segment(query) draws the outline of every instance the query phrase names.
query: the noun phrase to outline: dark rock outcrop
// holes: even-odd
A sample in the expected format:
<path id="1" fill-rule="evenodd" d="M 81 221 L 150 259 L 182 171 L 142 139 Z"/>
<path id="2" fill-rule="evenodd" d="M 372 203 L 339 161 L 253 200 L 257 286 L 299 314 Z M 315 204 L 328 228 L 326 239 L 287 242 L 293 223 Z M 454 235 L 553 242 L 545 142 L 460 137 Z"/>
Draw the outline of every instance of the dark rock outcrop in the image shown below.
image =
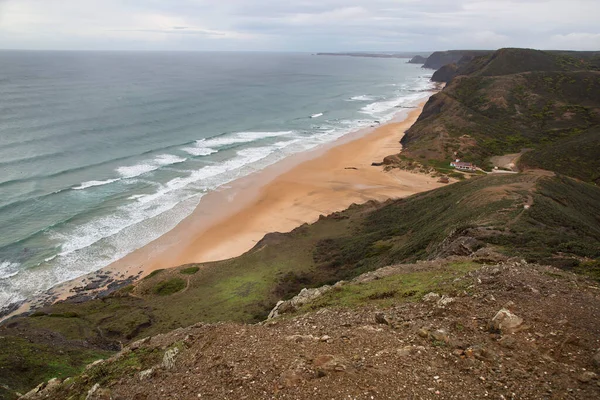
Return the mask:
<path id="1" fill-rule="evenodd" d="M 414 64 L 425 64 L 427 60 L 427 58 L 419 55 L 415 56 L 407 63 Z"/>
<path id="2" fill-rule="evenodd" d="M 451 81 L 454 77 L 459 69 L 457 64 L 453 63 L 449 64 L 443 66 L 434 73 L 431 79 L 434 82 L 440 82 L 447 83 Z"/>

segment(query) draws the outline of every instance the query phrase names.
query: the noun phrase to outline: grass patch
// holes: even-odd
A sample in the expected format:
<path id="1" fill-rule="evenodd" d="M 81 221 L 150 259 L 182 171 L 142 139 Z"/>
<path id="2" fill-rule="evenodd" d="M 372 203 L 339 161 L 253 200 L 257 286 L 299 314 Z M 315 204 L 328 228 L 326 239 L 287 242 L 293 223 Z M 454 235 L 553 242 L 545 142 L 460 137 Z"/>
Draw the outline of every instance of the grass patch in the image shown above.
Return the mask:
<path id="1" fill-rule="evenodd" d="M 441 267 L 417 272 L 400 273 L 365 283 L 350 283 L 334 289 L 328 292 L 313 302 L 302 307 L 299 312 L 305 312 L 325 307 L 342 307 L 351 308 L 360 307 L 371 302 L 375 302 L 380 306 L 384 307 L 403 302 L 418 301 L 426 294 L 432 291 L 441 294 L 451 294 L 463 290 L 467 284 L 466 280 L 456 283 L 454 279 L 461 277 L 474 270 L 480 268 L 479 264 L 468 262 L 464 263 L 450 263 Z"/>
<path id="2" fill-rule="evenodd" d="M 150 279 L 158 275 L 164 271 L 164 269 L 159 269 L 152 271 L 152 272 L 143 278 L 144 279 Z"/>
<path id="3" fill-rule="evenodd" d="M 0 385 L 4 385 L 17 392 L 25 393 L 38 384 L 54 377 L 64 378 L 78 374 L 82 371 L 83 366 L 98 359 L 108 357 L 111 353 L 103 351 L 89 349 L 81 347 L 57 345 L 55 342 L 50 344 L 34 343 L 25 338 L 10 336 L 3 336 L 0 340 Z"/>
<path id="4" fill-rule="evenodd" d="M 165 296 L 173 294 L 178 292 L 182 290 L 186 287 L 186 281 L 180 278 L 173 278 L 168 280 L 160 282 L 154 287 L 154 293 L 160 296 Z"/>
<path id="5" fill-rule="evenodd" d="M 193 266 L 191 267 L 185 268 L 181 270 L 180 271 L 181 274 L 188 275 L 192 275 L 196 274 L 199 270 L 200 268 L 197 266 Z"/>

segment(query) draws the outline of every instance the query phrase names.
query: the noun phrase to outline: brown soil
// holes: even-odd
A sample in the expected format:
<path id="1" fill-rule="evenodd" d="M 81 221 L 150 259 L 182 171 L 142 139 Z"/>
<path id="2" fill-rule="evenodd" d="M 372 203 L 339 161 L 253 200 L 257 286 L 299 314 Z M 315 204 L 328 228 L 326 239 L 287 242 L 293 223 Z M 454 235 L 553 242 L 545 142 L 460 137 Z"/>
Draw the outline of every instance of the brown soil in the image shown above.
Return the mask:
<path id="1" fill-rule="evenodd" d="M 421 300 L 380 308 L 372 301 L 357 309 L 327 308 L 294 317 L 282 317 L 256 325 L 226 323 L 210 325 L 201 324 L 154 337 L 140 344 L 134 344 L 103 364 L 106 371 L 134 354 L 178 348 L 173 365 L 167 363 L 132 367 L 106 381 L 90 395 L 89 399 L 385 399 L 470 399 L 487 397 L 497 399 L 600 399 L 600 382 L 595 374 L 600 372 L 600 288 L 590 281 L 555 269 L 513 261 L 491 266 L 485 266 L 458 279 L 466 290 L 454 293 L 452 302 L 444 306 Z M 92 372 L 102 364 L 91 369 L 70 388 L 65 382 L 56 390 L 44 390 L 28 398 L 70 398 L 78 390 L 92 388 L 99 374 Z M 498 331 L 490 327 L 491 320 L 501 308 L 507 308 L 525 321 L 514 333 Z M 432 262 L 406 266 L 406 272 L 433 267 Z M 140 378 L 140 371 L 152 368 L 145 376 Z M 403 273 L 403 267 L 397 267 L 397 273 Z"/>

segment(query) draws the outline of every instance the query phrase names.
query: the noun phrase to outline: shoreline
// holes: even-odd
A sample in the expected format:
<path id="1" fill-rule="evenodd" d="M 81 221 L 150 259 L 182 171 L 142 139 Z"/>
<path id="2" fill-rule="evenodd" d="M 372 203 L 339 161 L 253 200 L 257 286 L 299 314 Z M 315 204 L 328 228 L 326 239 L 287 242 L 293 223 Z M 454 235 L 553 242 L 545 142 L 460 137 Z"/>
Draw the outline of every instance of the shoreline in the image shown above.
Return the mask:
<path id="1" fill-rule="evenodd" d="M 421 113 L 428 96 L 416 108 L 399 112 L 390 122 L 350 133 L 332 142 L 311 150 L 293 155 L 274 164 L 217 189 L 202 198 L 194 211 L 173 229 L 152 242 L 99 270 L 56 286 L 38 298 L 27 301 L 0 320 L 52 302 L 69 298 L 91 298 L 99 292 L 105 295 L 138 279 L 157 269 L 170 268 L 189 263 L 203 263 L 236 257 L 251 249 L 266 234 L 272 232 L 288 232 L 304 223 L 313 223 L 321 216 L 346 209 L 353 203 L 362 203 L 372 200 L 382 201 L 392 198 L 399 198 L 443 186 L 430 176 L 400 170 L 384 171 L 383 167 L 370 165 L 402 150 L 400 139 Z"/>

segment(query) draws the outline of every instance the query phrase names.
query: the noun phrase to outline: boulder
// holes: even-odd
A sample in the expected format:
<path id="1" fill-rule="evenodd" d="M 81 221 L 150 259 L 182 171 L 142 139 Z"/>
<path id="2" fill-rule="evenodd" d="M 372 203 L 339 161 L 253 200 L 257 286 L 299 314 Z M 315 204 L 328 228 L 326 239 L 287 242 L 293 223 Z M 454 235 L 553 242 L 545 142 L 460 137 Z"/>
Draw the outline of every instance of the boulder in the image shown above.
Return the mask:
<path id="1" fill-rule="evenodd" d="M 285 340 L 297 343 L 304 342 L 310 342 L 317 341 L 320 339 L 319 338 L 312 335 L 304 335 L 296 334 L 294 335 L 286 336 Z"/>
<path id="2" fill-rule="evenodd" d="M 384 313 L 382 312 L 377 312 L 375 315 L 375 322 L 377 322 L 379 324 L 392 325 L 393 323 L 392 319 Z"/>
<path id="3" fill-rule="evenodd" d="M 329 371 L 345 371 L 347 368 L 347 362 L 342 358 L 337 356 L 326 354 L 328 355 L 319 355 L 313 359 L 313 363 L 314 367 L 320 370 Z"/>
<path id="4" fill-rule="evenodd" d="M 441 308 L 443 308 L 453 302 L 454 302 L 455 299 L 451 297 L 444 295 L 437 301 L 437 306 Z"/>
<path id="5" fill-rule="evenodd" d="M 597 352 L 596 352 L 592 359 L 592 361 L 595 366 L 600 368 L 600 351 L 599 351 Z"/>
<path id="6" fill-rule="evenodd" d="M 501 308 L 492 319 L 490 325 L 490 329 L 494 332 L 499 332 L 505 334 L 515 333 L 521 326 L 523 322 L 523 319 L 505 308 Z"/>
<path id="7" fill-rule="evenodd" d="M 578 380 L 582 383 L 588 383 L 592 381 L 593 380 L 597 379 L 597 374 L 593 372 L 589 371 L 587 371 L 578 376 Z"/>
<path id="8" fill-rule="evenodd" d="M 275 318 L 282 314 L 295 311 L 301 306 L 310 302 L 316 299 L 332 289 L 332 286 L 324 285 L 323 287 L 310 289 L 305 288 L 301 290 L 299 294 L 287 301 L 279 301 L 269 314 L 268 319 Z"/>
<path id="9" fill-rule="evenodd" d="M 100 385 L 97 383 L 96 383 L 89 389 L 87 393 L 86 400 L 91 400 L 95 398 L 95 393 L 100 389 Z"/>
<path id="10" fill-rule="evenodd" d="M 426 302 L 437 302 L 441 298 L 439 294 L 432 292 L 429 293 L 423 296 L 423 301 Z"/>
<path id="11" fill-rule="evenodd" d="M 438 342 L 449 343 L 450 339 L 448 334 L 445 330 L 441 329 L 431 332 L 430 335 L 431 339 Z"/>
<path id="12" fill-rule="evenodd" d="M 140 380 L 143 381 L 143 380 L 151 378 L 152 374 L 154 373 L 154 369 L 152 368 L 149 369 L 141 371 L 138 375 Z"/>
<path id="13" fill-rule="evenodd" d="M 174 368 L 175 364 L 175 360 L 179 352 L 179 348 L 175 347 L 166 351 L 163 357 L 162 366 L 162 367 L 166 369 L 170 369 Z"/>

